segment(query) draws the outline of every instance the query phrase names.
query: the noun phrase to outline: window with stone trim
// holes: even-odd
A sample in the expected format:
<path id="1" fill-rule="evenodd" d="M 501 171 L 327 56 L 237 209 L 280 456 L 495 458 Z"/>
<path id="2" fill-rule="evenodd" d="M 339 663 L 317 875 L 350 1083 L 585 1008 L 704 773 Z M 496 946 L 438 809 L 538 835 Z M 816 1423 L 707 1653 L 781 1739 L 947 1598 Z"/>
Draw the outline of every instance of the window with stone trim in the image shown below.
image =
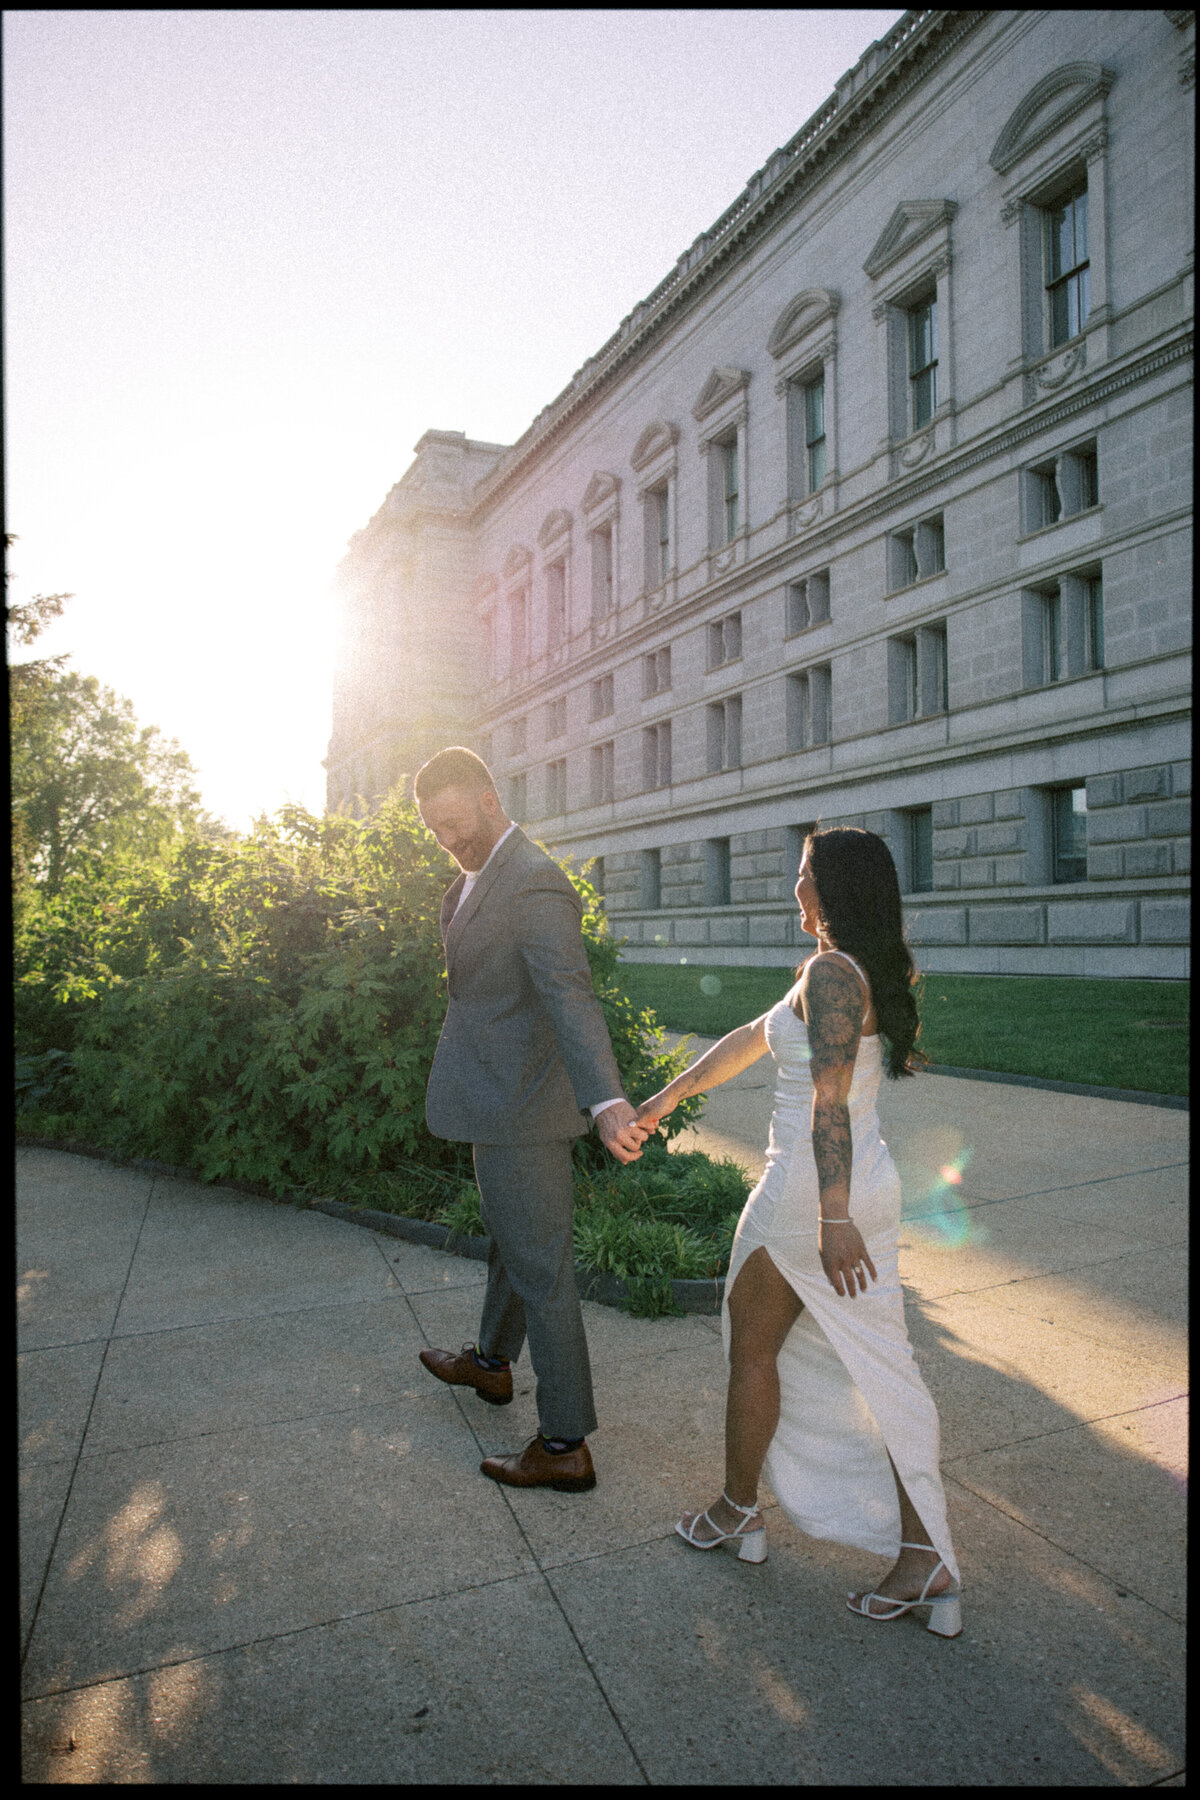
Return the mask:
<path id="1" fill-rule="evenodd" d="M 524 669 L 527 659 L 527 631 L 528 593 L 525 588 L 509 597 L 509 635 L 510 673 L 515 674 Z"/>
<path id="2" fill-rule="evenodd" d="M 643 656 L 642 663 L 643 687 L 643 698 L 650 698 L 658 694 L 669 690 L 672 684 L 671 667 L 671 646 L 665 645 Z"/>
<path id="3" fill-rule="evenodd" d="M 594 623 L 611 614 L 615 606 L 614 526 L 609 522 L 602 525 L 590 534 L 592 550 L 592 614 Z"/>
<path id="4" fill-rule="evenodd" d="M 1100 570 L 1087 570 L 1060 576 L 1022 591 L 1022 652 L 1024 686 L 1035 688 L 1104 668 L 1103 584 Z"/>
<path id="5" fill-rule="evenodd" d="M 932 805 L 907 809 L 903 815 L 905 835 L 906 871 L 906 887 L 908 892 L 929 892 L 933 890 L 933 840 Z"/>
<path id="6" fill-rule="evenodd" d="M 614 800 L 614 744 L 612 740 L 592 746 L 590 756 L 590 798 L 593 805 L 608 804 Z"/>
<path id="7" fill-rule="evenodd" d="M 614 678 L 611 672 L 594 679 L 590 684 L 589 690 L 590 710 L 590 718 L 593 722 L 614 712 Z"/>
<path id="8" fill-rule="evenodd" d="M 742 654 L 742 622 L 740 611 L 731 614 L 722 619 L 710 622 L 707 628 L 707 666 L 711 670 L 740 658 Z"/>
<path id="9" fill-rule="evenodd" d="M 935 514 L 913 524 L 896 528 L 887 534 L 885 547 L 887 588 L 891 593 L 946 570 L 944 515 Z"/>
<path id="10" fill-rule="evenodd" d="M 642 910 L 661 910 L 661 850 L 657 848 L 643 848 L 639 854 L 639 902 Z"/>
<path id="11" fill-rule="evenodd" d="M 948 707 L 946 627 L 944 621 L 918 626 L 913 632 L 900 634 L 888 640 L 888 708 L 890 725 L 945 711 Z"/>
<path id="12" fill-rule="evenodd" d="M 785 636 L 792 636 L 813 626 L 828 622 L 830 618 L 830 571 L 824 568 L 798 581 L 789 583 L 785 591 Z"/>
<path id="13" fill-rule="evenodd" d="M 550 650 L 558 649 L 567 639 L 567 576 L 565 559 L 559 559 L 546 566 L 547 620 L 547 645 Z"/>
<path id="14" fill-rule="evenodd" d="M 551 762 L 546 767 L 545 800 L 545 816 L 554 817 L 567 813 L 567 765 L 565 757 Z"/>
<path id="15" fill-rule="evenodd" d="M 547 740 L 553 740 L 565 736 L 567 727 L 566 712 L 566 696 L 560 696 L 547 703 L 545 717 L 545 735 Z"/>
<path id="16" fill-rule="evenodd" d="M 935 288 L 904 308 L 906 317 L 908 382 L 908 422 L 910 431 L 916 431 L 931 421 L 938 405 L 937 378 L 938 365 L 937 346 L 937 301 Z"/>
<path id="17" fill-rule="evenodd" d="M 1048 347 L 1052 349 L 1081 334 L 1090 310 L 1090 265 L 1088 251 L 1088 184 L 1085 177 L 1067 193 L 1042 207 L 1043 259 L 1043 283 L 1045 288 Z"/>
<path id="18" fill-rule="evenodd" d="M 1051 878 L 1055 884 L 1079 882 L 1087 879 L 1087 819 L 1086 786 L 1082 784 L 1049 790 Z"/>
<path id="19" fill-rule="evenodd" d="M 1098 505 L 1099 493 L 1097 444 L 1094 439 L 1045 458 L 1020 472 L 1021 528 L 1024 535 L 1046 528 Z"/>
<path id="20" fill-rule="evenodd" d="M 522 772 L 509 777 L 509 798 L 508 813 L 510 818 L 520 823 L 527 815 L 527 775 Z"/>
<path id="21" fill-rule="evenodd" d="M 591 883 L 603 903 L 606 895 L 606 869 L 604 856 L 600 855 L 594 857 L 584 871 L 586 877 Z"/>
<path id="22" fill-rule="evenodd" d="M 705 868 L 704 903 L 709 906 L 728 906 L 731 902 L 731 843 L 728 837 L 707 840 L 705 844 Z"/>
<path id="23" fill-rule="evenodd" d="M 642 737 L 643 767 L 643 788 L 650 790 L 669 786 L 671 782 L 671 721 L 661 721 L 655 724 L 644 727 Z"/>
<path id="24" fill-rule="evenodd" d="M 523 716 L 509 721 L 509 756 L 517 756 L 525 754 L 527 749 L 527 718 Z"/>
<path id="25" fill-rule="evenodd" d="M 785 731 L 786 748 L 790 752 L 796 752 L 829 742 L 831 735 L 831 666 L 825 664 L 792 673 L 787 677 Z"/>
<path id="26" fill-rule="evenodd" d="M 741 766 L 742 695 L 733 695 L 709 704 L 706 710 L 707 736 L 707 773 L 714 774 Z"/>
<path id="27" fill-rule="evenodd" d="M 672 564 L 670 485 L 668 480 L 643 494 L 645 543 L 645 585 L 647 589 L 656 589 L 667 580 Z"/>
<path id="28" fill-rule="evenodd" d="M 731 542 L 738 534 L 741 522 L 741 488 L 739 436 L 736 432 L 715 446 L 721 474 L 722 511 L 721 516 L 721 543 Z"/>

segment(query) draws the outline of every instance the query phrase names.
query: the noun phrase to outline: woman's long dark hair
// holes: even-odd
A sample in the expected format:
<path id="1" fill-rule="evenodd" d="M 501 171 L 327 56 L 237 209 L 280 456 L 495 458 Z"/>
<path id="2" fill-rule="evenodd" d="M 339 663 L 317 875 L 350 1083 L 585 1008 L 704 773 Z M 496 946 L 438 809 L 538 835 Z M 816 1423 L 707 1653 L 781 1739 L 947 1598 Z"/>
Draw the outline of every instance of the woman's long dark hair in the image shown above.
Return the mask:
<path id="1" fill-rule="evenodd" d="M 904 937 L 899 884 L 893 859 L 885 841 L 872 832 L 848 826 L 810 832 L 805 844 L 811 873 L 817 888 L 822 929 L 831 944 L 856 959 L 866 971 L 880 1031 L 887 1043 L 887 1073 L 893 1078 L 912 1074 L 929 1059 L 914 1046 L 921 1026 L 913 987 L 920 977 Z"/>

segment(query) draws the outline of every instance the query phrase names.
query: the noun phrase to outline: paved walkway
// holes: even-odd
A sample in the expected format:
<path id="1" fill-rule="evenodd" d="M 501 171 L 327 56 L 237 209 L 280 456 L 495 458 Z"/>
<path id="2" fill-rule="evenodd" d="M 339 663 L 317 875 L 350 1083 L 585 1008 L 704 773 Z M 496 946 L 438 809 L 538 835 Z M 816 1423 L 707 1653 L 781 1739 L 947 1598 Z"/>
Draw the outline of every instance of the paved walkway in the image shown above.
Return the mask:
<path id="1" fill-rule="evenodd" d="M 715 1318 L 644 1321 L 585 1305 L 602 1425 L 592 1442 L 601 1482 L 590 1496 L 513 1492 L 477 1475 L 481 1455 L 519 1447 L 536 1428 L 526 1364 L 507 1411 L 433 1383 L 416 1352 L 474 1336 L 483 1268 L 316 1214 L 55 1151 L 18 1152 L 25 1782 L 961 1785 L 1183 1785 L 1186 1113 L 929 1075 L 886 1090 L 885 1130 L 905 1178 L 911 1335 L 943 1418 L 944 1474 L 965 1584 L 963 1637 L 943 1642 L 909 1618 L 877 1627 L 844 1610 L 844 1591 L 883 1572 L 881 1560 L 804 1539 L 772 1508 L 769 1561 L 760 1569 L 687 1549 L 670 1529 L 679 1512 L 714 1497 L 720 1474 L 724 1370 Z M 701 1145 L 758 1162 L 770 1103 L 763 1064 L 712 1096 Z"/>

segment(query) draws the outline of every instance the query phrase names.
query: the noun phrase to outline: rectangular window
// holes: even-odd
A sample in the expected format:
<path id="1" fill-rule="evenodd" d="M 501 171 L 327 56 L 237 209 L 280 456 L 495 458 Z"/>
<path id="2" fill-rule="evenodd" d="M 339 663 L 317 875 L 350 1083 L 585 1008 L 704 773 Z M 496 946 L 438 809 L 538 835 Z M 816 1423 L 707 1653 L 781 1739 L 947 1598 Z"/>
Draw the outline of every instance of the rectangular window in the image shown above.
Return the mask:
<path id="1" fill-rule="evenodd" d="M 731 901 L 731 859 L 729 838 L 707 840 L 705 847 L 705 904 L 711 906 L 728 906 Z"/>
<path id="2" fill-rule="evenodd" d="M 738 439 L 736 435 L 718 448 L 721 460 L 723 507 L 723 541 L 730 542 L 738 533 L 740 522 L 740 487 Z"/>
<path id="3" fill-rule="evenodd" d="M 945 571 L 945 542 L 944 515 L 934 515 L 911 526 L 898 528 L 887 535 L 886 552 L 888 591 L 896 591 L 917 581 Z"/>
<path id="4" fill-rule="evenodd" d="M 591 753 L 591 804 L 596 805 L 612 803 L 614 796 L 614 745 L 612 741 L 592 746 Z"/>
<path id="5" fill-rule="evenodd" d="M 1062 504 L 1058 484 L 1058 464 L 1055 460 L 1027 471 L 1025 487 L 1027 512 L 1026 530 L 1032 532 L 1043 529 L 1057 522 L 1062 515 Z"/>
<path id="6" fill-rule="evenodd" d="M 667 691 L 671 686 L 671 650 L 669 644 L 647 654 L 642 659 L 643 683 L 643 698 L 650 698 L 659 693 Z"/>
<path id="7" fill-rule="evenodd" d="M 546 816 L 554 817 L 564 814 L 567 810 L 566 787 L 566 759 L 558 759 L 548 764 L 546 771 Z"/>
<path id="8" fill-rule="evenodd" d="M 527 813 L 527 778 L 525 772 L 509 777 L 509 815 L 515 822 L 519 822 L 525 818 Z"/>
<path id="9" fill-rule="evenodd" d="M 827 469 L 827 443 L 825 425 L 825 393 L 824 373 L 804 387 L 806 484 L 808 493 L 815 492 L 825 481 Z"/>
<path id="10" fill-rule="evenodd" d="M 527 721 L 525 717 L 521 717 L 510 722 L 509 731 L 509 756 L 517 756 L 525 754 L 527 747 Z"/>
<path id="11" fill-rule="evenodd" d="M 643 728 L 643 785 L 647 790 L 669 786 L 671 781 L 671 729 L 670 720 Z"/>
<path id="12" fill-rule="evenodd" d="M 1087 826 L 1086 787 L 1054 789 L 1050 795 L 1051 809 L 1052 879 L 1055 883 L 1067 883 L 1085 880 L 1087 873 Z"/>
<path id="13" fill-rule="evenodd" d="M 907 815 L 907 836 L 909 891 L 926 892 L 933 890 L 932 806 L 912 809 Z"/>
<path id="14" fill-rule="evenodd" d="M 820 665 L 789 675 L 787 679 L 785 733 L 786 746 L 789 752 L 796 752 L 828 742 L 831 735 L 831 670 L 829 665 Z"/>
<path id="15" fill-rule="evenodd" d="M 1022 530 L 1029 533 L 1047 528 L 1065 517 L 1072 517 L 1099 504 L 1097 445 L 1092 441 L 1071 449 L 1021 472 Z"/>
<path id="16" fill-rule="evenodd" d="M 910 428 L 915 432 L 931 420 L 937 408 L 937 298 L 931 298 L 907 310 L 908 330 L 908 364 L 910 399 Z"/>
<path id="17" fill-rule="evenodd" d="M 584 872 L 599 897 L 603 900 L 606 892 L 606 878 L 605 857 L 596 855 L 591 861 L 590 866 L 586 867 Z"/>
<path id="18" fill-rule="evenodd" d="M 710 622 L 708 626 L 708 666 L 711 670 L 741 657 L 742 645 L 741 615 L 738 611 L 721 620 Z"/>
<path id="19" fill-rule="evenodd" d="M 612 673 L 608 673 L 592 681 L 590 685 L 590 718 L 593 722 L 614 712 L 614 682 Z"/>
<path id="20" fill-rule="evenodd" d="M 615 604 L 614 585 L 614 556 L 613 527 L 611 523 L 600 527 L 591 534 L 592 550 L 592 574 L 593 578 L 592 607 L 594 622 L 610 614 Z"/>
<path id="21" fill-rule="evenodd" d="M 547 740 L 553 740 L 564 736 L 566 732 L 566 697 L 562 696 L 547 703 L 545 721 L 545 733 Z"/>
<path id="22" fill-rule="evenodd" d="M 713 774 L 741 766 L 741 740 L 742 702 L 739 694 L 711 704 L 707 709 L 707 731 L 708 773 Z"/>
<path id="23" fill-rule="evenodd" d="M 548 565 L 546 572 L 547 592 L 547 647 L 552 650 L 559 648 L 567 639 L 566 599 L 566 561 L 561 559 Z"/>
<path id="24" fill-rule="evenodd" d="M 1090 309 L 1090 271 L 1088 251 L 1088 196 L 1086 185 L 1057 204 L 1044 209 L 1044 278 L 1048 307 L 1049 345 L 1052 349 L 1078 335 L 1085 325 Z"/>
<path id="25" fill-rule="evenodd" d="M 646 910 L 661 910 L 661 851 L 657 848 L 641 849 L 639 856 L 639 897 L 641 907 Z"/>
<path id="26" fill-rule="evenodd" d="M 660 487 L 649 491 L 644 495 L 645 517 L 645 586 L 651 590 L 660 586 L 667 578 L 671 565 L 670 520 L 670 495 L 669 484 L 665 483 Z"/>
<path id="27" fill-rule="evenodd" d="M 1104 667 L 1104 635 L 1102 579 L 1098 571 L 1085 574 L 1066 574 L 1038 589 L 1026 590 L 1022 597 L 1023 677 L 1026 686 L 1033 687 L 1092 672 Z"/>
<path id="28" fill-rule="evenodd" d="M 511 596 L 509 601 L 510 647 L 510 672 L 515 673 L 525 666 L 527 653 L 526 621 L 527 613 L 527 593 L 523 590 Z"/>
<path id="29" fill-rule="evenodd" d="M 887 557 L 887 578 L 889 591 L 895 591 L 911 584 L 917 580 L 917 566 L 915 546 L 915 526 L 890 533 L 886 539 Z"/>
<path id="30" fill-rule="evenodd" d="M 828 622 L 830 617 L 830 589 L 829 570 L 818 571 L 801 581 L 789 584 L 785 596 L 785 635 L 789 636 L 815 625 Z"/>

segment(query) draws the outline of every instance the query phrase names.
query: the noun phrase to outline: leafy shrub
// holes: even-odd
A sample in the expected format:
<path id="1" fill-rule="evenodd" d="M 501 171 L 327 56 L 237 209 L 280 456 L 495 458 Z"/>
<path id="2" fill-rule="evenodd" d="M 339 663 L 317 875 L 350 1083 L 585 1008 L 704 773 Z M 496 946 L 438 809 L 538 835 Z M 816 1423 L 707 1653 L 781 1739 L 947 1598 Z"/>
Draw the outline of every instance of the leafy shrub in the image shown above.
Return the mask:
<path id="1" fill-rule="evenodd" d="M 424 1124 L 424 1088 L 447 1002 L 437 914 L 453 868 L 425 831 L 413 806 L 396 794 L 367 822 L 287 807 L 240 842 L 188 840 L 157 868 L 113 863 L 110 886 L 95 871 L 78 873 L 57 896 L 31 899 L 17 935 L 18 1046 L 27 1053 L 69 1052 L 74 1064 L 64 1092 L 77 1134 L 121 1155 L 149 1156 L 195 1169 L 205 1178 L 262 1182 L 268 1190 L 337 1193 L 355 1181 L 364 1204 L 370 1179 L 403 1175 L 414 1164 L 457 1177 L 463 1172 L 463 1148 L 431 1137 Z M 619 954 L 590 883 L 571 876 L 585 904 L 584 940 L 626 1091 L 635 1103 L 663 1084 L 687 1061 L 681 1052 L 664 1052 L 651 1013 L 636 1010 L 619 987 Z M 695 1099 L 673 1113 L 667 1128 L 680 1130 L 701 1108 Z M 576 1157 L 585 1171 L 607 1155 L 584 1139 Z"/>

